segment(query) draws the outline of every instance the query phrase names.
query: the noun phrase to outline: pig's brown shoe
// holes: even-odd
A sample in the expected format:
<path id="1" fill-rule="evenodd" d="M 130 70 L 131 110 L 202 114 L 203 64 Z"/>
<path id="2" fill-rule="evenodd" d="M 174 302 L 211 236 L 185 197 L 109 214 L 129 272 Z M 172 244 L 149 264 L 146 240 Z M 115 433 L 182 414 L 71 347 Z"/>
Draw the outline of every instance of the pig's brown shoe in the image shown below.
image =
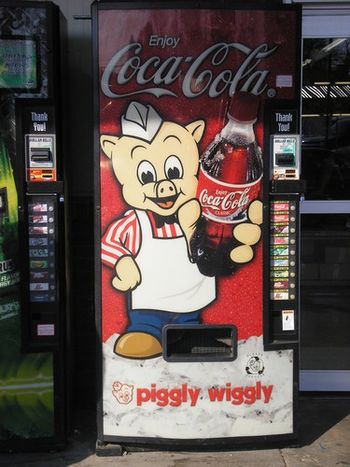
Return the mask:
<path id="1" fill-rule="evenodd" d="M 141 332 L 131 332 L 120 336 L 117 340 L 114 347 L 114 353 L 123 357 L 137 359 L 144 359 L 149 358 L 156 357 L 162 354 L 162 347 L 159 341 L 153 336 L 149 334 Z"/>

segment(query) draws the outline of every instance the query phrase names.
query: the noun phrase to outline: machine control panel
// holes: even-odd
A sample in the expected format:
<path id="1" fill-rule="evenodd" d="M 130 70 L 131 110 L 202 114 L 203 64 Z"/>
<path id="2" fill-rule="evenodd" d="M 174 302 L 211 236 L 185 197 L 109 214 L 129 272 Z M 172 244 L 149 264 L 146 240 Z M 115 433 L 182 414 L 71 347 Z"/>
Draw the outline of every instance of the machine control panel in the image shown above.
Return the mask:
<path id="1" fill-rule="evenodd" d="M 25 201 L 19 213 L 25 241 L 22 247 L 24 260 L 22 261 L 21 272 L 23 287 L 22 309 L 23 323 L 23 347 L 26 352 L 51 350 L 59 345 L 62 322 L 62 311 L 64 304 L 60 298 L 64 292 L 64 278 L 62 274 L 65 268 L 63 225 L 63 196 L 64 188 L 59 169 L 61 156 L 60 135 L 56 127 L 57 109 L 52 100 L 44 99 L 20 99 L 17 103 L 18 138 L 20 138 L 20 148 L 25 164 L 25 169 L 22 173 L 25 189 Z"/>
<path id="2" fill-rule="evenodd" d="M 27 193 L 28 258 L 29 294 L 27 308 L 27 318 L 29 322 L 29 338 L 32 348 L 54 345 L 57 341 L 58 321 L 58 273 L 57 269 L 58 263 L 58 200 L 56 194 L 33 195 Z"/>
<path id="3" fill-rule="evenodd" d="M 270 191 L 267 206 L 269 214 L 269 230 L 266 234 L 266 241 L 269 245 L 266 249 L 266 261 L 269 272 L 266 276 L 266 319 L 268 334 L 266 341 L 274 348 L 282 348 L 298 342 L 299 335 L 299 199 L 303 183 L 300 179 L 301 161 L 301 146 L 299 114 L 299 103 L 295 101 L 287 101 L 282 100 L 272 102 L 267 121 L 268 132 L 266 136 L 266 142 L 269 149 L 266 154 L 269 158 L 270 170 Z"/>
<path id="4" fill-rule="evenodd" d="M 298 195 L 287 194 L 271 196 L 270 205 L 269 259 L 270 257 L 269 266 L 270 273 L 269 282 L 269 288 L 270 316 L 273 341 L 296 341 L 298 337 L 298 318 L 299 260 L 299 200 Z"/>
<path id="5" fill-rule="evenodd" d="M 49 196 L 42 197 L 36 196 L 31 196 L 28 206 L 29 245 L 30 297 L 30 302 L 54 302 L 56 299 L 56 294 L 55 247 L 55 239 L 56 229 L 55 215 L 56 201 L 55 197 Z"/>
<path id="6" fill-rule="evenodd" d="M 297 208 L 296 203 L 289 200 L 275 200 L 271 202 L 270 221 L 271 230 L 270 241 L 270 246 L 271 256 L 270 254 L 271 287 L 270 296 L 271 300 L 295 300 L 296 278 L 296 243 L 297 239 L 296 224 L 297 220 L 296 216 Z"/>
<path id="7" fill-rule="evenodd" d="M 54 181 L 56 180 L 56 164 L 55 157 L 56 153 L 55 140 L 55 135 L 49 135 L 41 136 L 29 134 L 25 136 L 26 142 L 27 176 L 27 181 L 35 182 Z"/>
<path id="8" fill-rule="evenodd" d="M 276 109 L 271 112 L 270 132 L 271 136 L 270 146 L 272 151 L 271 158 L 271 179 L 275 181 L 278 180 L 299 180 L 300 176 L 300 136 L 298 133 L 299 122 L 298 121 L 298 112 L 294 109 Z"/>
<path id="9" fill-rule="evenodd" d="M 272 178 L 275 180 L 298 180 L 300 177 L 300 135 L 290 135 L 286 136 L 278 135 L 273 135 L 272 138 Z"/>
<path id="10" fill-rule="evenodd" d="M 56 133 L 54 108 L 46 104 L 44 105 L 37 105 L 25 108 L 23 119 L 25 143 L 26 177 L 27 182 L 53 182 L 57 180 L 56 143 Z"/>

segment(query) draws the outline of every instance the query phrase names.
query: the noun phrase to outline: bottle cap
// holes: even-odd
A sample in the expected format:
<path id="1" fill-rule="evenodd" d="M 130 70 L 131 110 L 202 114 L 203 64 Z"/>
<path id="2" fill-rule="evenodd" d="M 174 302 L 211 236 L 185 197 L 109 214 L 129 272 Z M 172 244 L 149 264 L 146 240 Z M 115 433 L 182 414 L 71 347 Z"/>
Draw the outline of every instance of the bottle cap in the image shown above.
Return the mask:
<path id="1" fill-rule="evenodd" d="M 257 113 L 258 109 L 259 101 L 258 97 L 247 92 L 239 91 L 232 96 L 228 111 L 228 116 L 236 120 L 243 122 L 247 122 L 254 121 L 257 117 Z"/>

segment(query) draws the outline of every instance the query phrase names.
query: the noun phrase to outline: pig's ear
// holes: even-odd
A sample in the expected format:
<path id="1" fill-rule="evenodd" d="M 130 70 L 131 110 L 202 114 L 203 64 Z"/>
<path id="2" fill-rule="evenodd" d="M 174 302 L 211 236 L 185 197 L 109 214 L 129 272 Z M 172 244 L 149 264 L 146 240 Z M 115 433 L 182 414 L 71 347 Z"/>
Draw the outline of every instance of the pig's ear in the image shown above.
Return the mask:
<path id="1" fill-rule="evenodd" d="M 199 143 L 203 135 L 205 127 L 205 122 L 202 120 L 197 120 L 187 125 L 186 128 L 192 135 L 197 143 Z"/>
<path id="2" fill-rule="evenodd" d="M 106 156 L 111 159 L 115 148 L 115 146 L 119 138 L 114 136 L 108 135 L 102 135 L 100 138 L 100 144 L 103 151 Z"/>

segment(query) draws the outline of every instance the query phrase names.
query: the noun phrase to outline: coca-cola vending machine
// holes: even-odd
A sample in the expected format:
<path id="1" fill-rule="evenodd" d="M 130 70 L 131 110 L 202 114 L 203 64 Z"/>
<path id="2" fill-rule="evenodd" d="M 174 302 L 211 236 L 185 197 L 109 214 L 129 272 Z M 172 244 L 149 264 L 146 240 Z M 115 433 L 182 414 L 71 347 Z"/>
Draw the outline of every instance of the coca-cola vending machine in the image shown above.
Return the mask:
<path id="1" fill-rule="evenodd" d="M 300 8 L 276 3 L 269 7 L 198 3 L 119 3 L 99 1 L 93 4 L 95 104 L 96 309 L 99 337 L 98 453 L 138 446 L 181 448 L 220 447 L 295 440 L 298 384 L 298 216 L 300 151 L 299 122 L 300 75 Z"/>

